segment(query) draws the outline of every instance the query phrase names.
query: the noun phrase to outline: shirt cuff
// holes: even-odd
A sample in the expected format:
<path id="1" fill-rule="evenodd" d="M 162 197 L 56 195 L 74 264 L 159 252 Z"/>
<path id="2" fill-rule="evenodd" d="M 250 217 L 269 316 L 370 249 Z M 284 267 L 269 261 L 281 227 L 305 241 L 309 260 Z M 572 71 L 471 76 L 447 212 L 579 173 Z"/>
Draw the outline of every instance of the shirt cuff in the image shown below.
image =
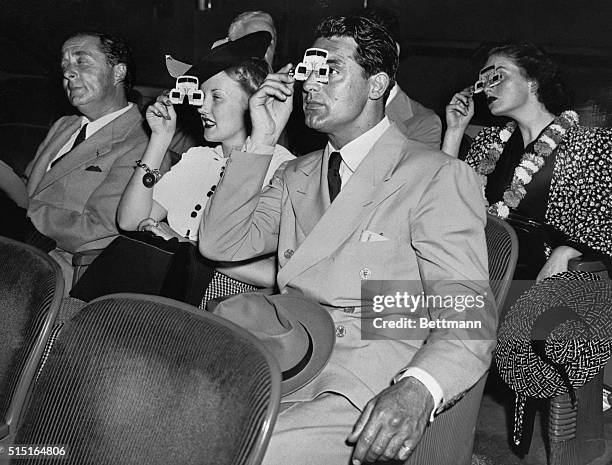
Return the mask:
<path id="1" fill-rule="evenodd" d="M 443 392 L 441 387 L 434 377 L 433 377 L 423 369 L 416 367 L 409 367 L 404 371 L 399 373 L 394 379 L 395 383 L 407 377 L 413 377 L 422 383 L 429 391 L 432 397 L 434 406 L 431 412 L 429 421 L 433 422 L 435 413 L 442 403 L 443 399 Z"/>

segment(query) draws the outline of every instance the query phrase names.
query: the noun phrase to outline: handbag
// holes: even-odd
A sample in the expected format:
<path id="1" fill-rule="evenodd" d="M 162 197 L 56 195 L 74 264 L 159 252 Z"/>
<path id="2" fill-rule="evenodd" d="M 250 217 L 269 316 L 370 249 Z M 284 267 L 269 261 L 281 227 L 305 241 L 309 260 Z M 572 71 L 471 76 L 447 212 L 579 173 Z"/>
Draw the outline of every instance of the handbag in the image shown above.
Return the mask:
<path id="1" fill-rule="evenodd" d="M 176 238 L 166 240 L 148 232 L 126 232 L 113 240 L 92 263 L 70 291 L 72 297 L 88 302 L 94 298 L 113 293 L 137 293 L 158 295 L 175 299 L 197 306 L 214 274 L 215 264 L 201 256 L 195 246 L 188 242 L 179 242 Z"/>

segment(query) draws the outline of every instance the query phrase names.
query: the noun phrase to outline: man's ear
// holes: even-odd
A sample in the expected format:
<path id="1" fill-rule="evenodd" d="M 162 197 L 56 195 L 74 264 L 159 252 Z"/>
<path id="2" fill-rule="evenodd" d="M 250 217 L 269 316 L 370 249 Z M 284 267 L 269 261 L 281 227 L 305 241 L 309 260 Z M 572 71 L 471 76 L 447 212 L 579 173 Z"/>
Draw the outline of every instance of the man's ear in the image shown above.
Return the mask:
<path id="1" fill-rule="evenodd" d="M 114 80 L 114 84 L 116 85 L 123 82 L 125 80 L 127 72 L 127 68 L 125 64 L 123 63 L 119 63 L 113 66 Z"/>
<path id="2" fill-rule="evenodd" d="M 538 85 L 537 81 L 529 81 L 529 89 L 532 94 L 536 94 L 538 90 Z"/>
<path id="3" fill-rule="evenodd" d="M 389 87 L 390 79 L 387 73 L 383 72 L 378 73 L 373 75 L 369 77 L 370 84 L 370 88 L 369 99 L 377 100 L 383 97 L 388 87 Z"/>

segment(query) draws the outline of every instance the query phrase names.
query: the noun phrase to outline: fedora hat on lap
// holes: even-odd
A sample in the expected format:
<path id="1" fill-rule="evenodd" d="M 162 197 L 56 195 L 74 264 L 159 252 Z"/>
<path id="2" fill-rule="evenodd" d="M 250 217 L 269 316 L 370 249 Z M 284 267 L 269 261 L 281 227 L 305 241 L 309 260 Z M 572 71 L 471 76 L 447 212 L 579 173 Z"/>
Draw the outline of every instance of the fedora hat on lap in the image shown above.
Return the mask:
<path id="1" fill-rule="evenodd" d="M 321 306 L 302 298 L 284 295 L 267 295 L 257 292 L 236 295 L 222 301 L 210 309 L 214 314 L 223 317 L 248 330 L 262 341 L 279 363 L 282 374 L 281 395 L 288 395 L 310 382 L 327 364 L 335 342 L 335 327 L 332 319 L 327 310 Z"/>

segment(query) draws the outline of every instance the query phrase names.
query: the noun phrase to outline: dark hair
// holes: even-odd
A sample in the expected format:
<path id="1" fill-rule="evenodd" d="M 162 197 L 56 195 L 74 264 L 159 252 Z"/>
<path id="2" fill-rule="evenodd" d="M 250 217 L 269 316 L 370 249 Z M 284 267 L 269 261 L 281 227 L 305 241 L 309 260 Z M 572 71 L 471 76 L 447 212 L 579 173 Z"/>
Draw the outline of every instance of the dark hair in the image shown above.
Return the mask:
<path id="1" fill-rule="evenodd" d="M 243 89 L 249 96 L 255 93 L 267 76 L 269 67 L 264 58 L 258 58 L 254 57 L 248 59 L 237 65 L 232 66 L 224 70 L 229 76 L 240 84 Z"/>
<path id="2" fill-rule="evenodd" d="M 134 82 L 133 69 L 134 71 L 134 62 L 131 50 L 126 41 L 118 37 L 94 31 L 80 31 L 70 35 L 65 41 L 78 37 L 90 36 L 91 37 L 97 37 L 100 41 L 100 50 L 106 55 L 108 63 L 114 66 L 120 63 L 124 64 L 126 68 L 126 72 L 123 83 L 126 94 L 131 90 Z"/>
<path id="3" fill-rule="evenodd" d="M 393 39 L 399 44 L 401 40 L 400 28 L 398 15 L 386 8 L 374 6 L 368 6 L 357 11 L 355 15 L 367 18 L 386 28 Z"/>
<path id="4" fill-rule="evenodd" d="M 395 82 L 395 77 L 399 62 L 399 58 L 395 41 L 386 28 L 374 21 L 365 17 L 352 15 L 353 16 L 338 16 L 325 18 L 318 25 L 316 31 L 316 37 L 330 38 L 335 37 L 349 37 L 355 40 L 357 45 L 354 58 L 357 63 L 363 68 L 366 78 L 380 72 L 385 72 L 389 77 L 390 81 L 383 98 L 385 102 Z"/>
<path id="5" fill-rule="evenodd" d="M 572 99 L 571 94 L 561 79 L 559 67 L 543 49 L 532 43 L 509 43 L 499 44 L 489 49 L 486 56 L 500 55 L 509 58 L 521 69 L 527 79 L 537 82 L 537 98 L 550 113 L 557 115 L 570 108 Z"/>

